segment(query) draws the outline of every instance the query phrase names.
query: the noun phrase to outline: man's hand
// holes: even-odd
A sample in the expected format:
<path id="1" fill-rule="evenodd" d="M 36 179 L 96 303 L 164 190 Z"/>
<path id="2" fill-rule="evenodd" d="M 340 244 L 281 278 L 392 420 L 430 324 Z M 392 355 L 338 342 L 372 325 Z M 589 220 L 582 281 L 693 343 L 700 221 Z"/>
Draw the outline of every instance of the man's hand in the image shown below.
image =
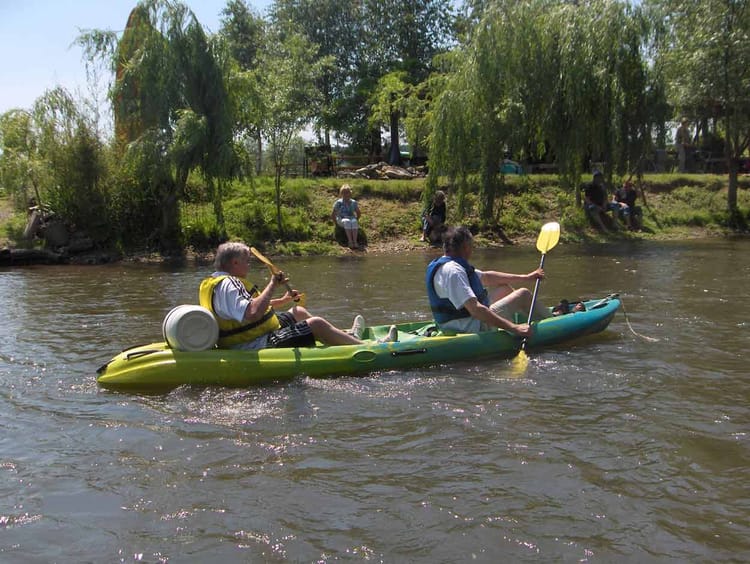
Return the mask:
<path id="1" fill-rule="evenodd" d="M 544 272 L 542 268 L 539 268 L 534 271 L 530 272 L 526 277 L 530 280 L 543 279 L 545 275 L 544 276 Z"/>
<path id="2" fill-rule="evenodd" d="M 271 280 L 272 285 L 274 286 L 287 284 L 289 280 L 285 273 L 282 271 L 278 271 L 277 273 L 272 275 Z"/>
<path id="3" fill-rule="evenodd" d="M 524 323 L 525 324 L 519 324 L 514 326 L 513 330 L 515 334 L 521 337 L 529 338 L 533 335 L 533 331 L 532 327 L 528 324 Z"/>

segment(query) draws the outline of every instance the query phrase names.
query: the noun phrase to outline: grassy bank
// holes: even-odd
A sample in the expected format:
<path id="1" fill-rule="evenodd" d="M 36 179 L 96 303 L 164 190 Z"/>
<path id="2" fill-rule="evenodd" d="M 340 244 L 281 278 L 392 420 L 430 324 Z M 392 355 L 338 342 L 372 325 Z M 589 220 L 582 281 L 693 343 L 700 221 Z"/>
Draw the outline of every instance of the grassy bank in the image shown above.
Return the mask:
<path id="1" fill-rule="evenodd" d="M 224 207 L 226 229 L 229 238 L 244 240 L 275 254 L 336 254 L 352 252 L 334 241 L 334 227 L 329 215 L 342 183 L 349 182 L 362 210 L 361 226 L 370 252 L 424 247 L 425 243 L 420 243 L 420 218 L 425 180 L 394 181 L 322 179 L 285 179 L 282 190 L 282 236 L 278 230 L 274 190 L 271 178 L 260 178 L 251 183 L 235 183 L 225 192 Z M 548 221 L 561 222 L 561 239 L 568 243 L 613 238 L 669 239 L 691 237 L 720 236 L 728 233 L 726 205 L 727 180 L 724 176 L 706 175 L 654 174 L 645 176 L 639 190 L 638 204 L 644 209 L 644 231 L 601 234 L 590 226 L 581 208 L 575 206 L 574 195 L 561 190 L 556 175 L 510 176 L 505 179 L 504 195 L 496 200 L 495 220 L 499 228 L 482 230 L 477 237 L 478 245 L 486 246 L 534 242 L 542 224 Z M 221 239 L 212 206 L 206 202 L 200 182 L 192 182 L 187 201 L 182 207 L 183 236 L 186 248 L 199 252 L 211 251 Z M 0 199 L 0 246 L 23 246 L 20 238 L 25 222 L 25 212 L 11 209 L 9 199 Z M 448 194 L 448 222 L 479 227 L 477 196 L 479 186 L 474 182 L 465 201 L 465 215 L 459 219 L 454 188 L 443 181 L 439 186 Z M 746 219 L 750 208 L 750 177 L 741 177 L 738 196 L 739 208 Z"/>
<path id="2" fill-rule="evenodd" d="M 361 225 L 367 240 L 367 251 L 386 251 L 425 246 L 420 241 L 420 218 L 423 207 L 422 196 L 426 180 L 390 181 L 324 179 L 293 179 L 285 181 L 282 192 L 284 237 L 276 237 L 274 195 L 271 180 L 260 178 L 252 189 L 246 185 L 235 185 L 225 202 L 227 232 L 232 237 L 264 245 L 269 252 L 284 254 L 335 254 L 352 252 L 335 242 L 330 212 L 342 183 L 349 183 L 362 210 Z M 498 228 L 481 230 L 477 237 L 478 244 L 484 246 L 534 242 L 542 224 L 548 221 L 560 221 L 562 229 L 562 240 L 566 242 L 628 238 L 667 239 L 690 237 L 719 236 L 728 233 L 726 208 L 727 180 L 725 176 L 711 175 L 658 174 L 645 176 L 639 191 L 638 203 L 644 210 L 644 231 L 602 234 L 590 226 L 582 209 L 575 205 L 575 195 L 561 190 L 556 175 L 509 176 L 505 180 L 504 196 L 496 200 L 495 218 Z M 211 230 L 212 214 L 207 204 L 195 204 L 184 208 L 183 216 L 187 243 L 197 248 L 207 247 L 200 237 Z M 474 182 L 466 198 L 464 217 L 458 217 L 455 189 L 444 181 L 438 186 L 448 194 L 448 222 L 479 227 L 478 182 Z M 750 209 L 750 177 L 742 177 L 738 197 L 739 205 L 745 217 Z M 192 217 L 204 219 L 203 227 L 195 231 L 189 226 L 201 224 Z"/>

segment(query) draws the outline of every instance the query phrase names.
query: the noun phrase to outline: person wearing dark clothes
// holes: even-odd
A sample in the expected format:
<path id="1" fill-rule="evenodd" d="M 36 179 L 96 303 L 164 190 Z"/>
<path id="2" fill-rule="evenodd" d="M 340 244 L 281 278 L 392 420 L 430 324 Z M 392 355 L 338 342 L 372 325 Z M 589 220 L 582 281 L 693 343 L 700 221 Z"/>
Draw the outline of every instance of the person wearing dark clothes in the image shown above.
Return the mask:
<path id="1" fill-rule="evenodd" d="M 436 190 L 431 206 L 423 213 L 422 220 L 422 234 L 421 241 L 429 241 L 434 242 L 435 235 L 441 226 L 445 224 L 447 215 L 446 198 L 444 191 Z"/>
<path id="2" fill-rule="evenodd" d="M 608 211 L 618 208 L 619 205 L 607 201 L 607 193 L 604 184 L 604 177 L 602 172 L 597 170 L 594 173 L 592 182 L 588 183 L 584 186 L 584 207 L 587 215 L 597 228 L 604 232 L 608 232 L 604 222 L 609 220 L 606 216 Z M 618 229 L 617 224 L 612 222 L 615 229 Z"/>
<path id="3" fill-rule="evenodd" d="M 618 216 L 627 226 L 629 230 L 635 230 L 640 229 L 642 214 L 642 210 L 640 206 L 636 206 L 637 192 L 633 183 L 627 180 L 621 188 L 616 191 L 614 195 L 614 202 L 619 205 L 617 212 Z"/>

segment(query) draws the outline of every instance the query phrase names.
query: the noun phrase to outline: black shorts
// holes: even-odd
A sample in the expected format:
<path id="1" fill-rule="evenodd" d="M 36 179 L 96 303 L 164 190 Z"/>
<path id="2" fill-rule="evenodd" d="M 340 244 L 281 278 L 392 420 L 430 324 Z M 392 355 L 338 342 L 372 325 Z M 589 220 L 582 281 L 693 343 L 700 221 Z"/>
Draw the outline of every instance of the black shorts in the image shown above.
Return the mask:
<path id="1" fill-rule="evenodd" d="M 310 347 L 315 346 L 316 342 L 311 329 L 306 321 L 297 322 L 292 314 L 288 312 L 277 313 L 281 328 L 271 332 L 268 337 L 268 348 L 277 348 Z"/>

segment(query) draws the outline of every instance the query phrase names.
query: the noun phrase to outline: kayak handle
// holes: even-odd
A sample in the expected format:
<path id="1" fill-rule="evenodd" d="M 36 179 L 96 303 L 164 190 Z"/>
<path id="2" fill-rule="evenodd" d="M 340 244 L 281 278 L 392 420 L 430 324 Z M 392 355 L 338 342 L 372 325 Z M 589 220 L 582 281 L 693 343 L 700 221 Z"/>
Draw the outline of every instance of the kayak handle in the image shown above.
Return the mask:
<path id="1" fill-rule="evenodd" d="M 420 349 L 409 349 L 401 351 L 395 351 L 391 352 L 391 356 L 395 357 L 400 356 L 405 356 L 419 354 L 424 354 L 428 351 L 424 348 Z"/>

